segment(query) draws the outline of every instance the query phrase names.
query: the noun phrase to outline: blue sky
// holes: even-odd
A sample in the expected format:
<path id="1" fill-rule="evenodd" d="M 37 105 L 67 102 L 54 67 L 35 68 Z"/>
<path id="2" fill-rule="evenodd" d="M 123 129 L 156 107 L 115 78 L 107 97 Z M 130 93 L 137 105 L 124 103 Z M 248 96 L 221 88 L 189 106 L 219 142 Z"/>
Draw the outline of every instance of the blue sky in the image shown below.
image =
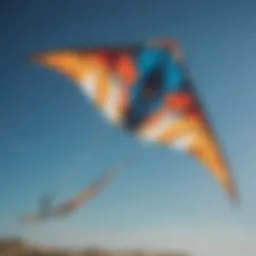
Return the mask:
<path id="1" fill-rule="evenodd" d="M 2 2 L 0 20 L 2 35 L 0 53 L 1 70 L 0 99 L 0 236 L 22 236 L 34 242 L 79 247 L 96 243 L 108 248 L 178 249 L 191 252 L 191 255 L 205 256 L 256 255 L 256 217 L 255 190 L 256 114 L 255 109 L 256 81 L 255 63 L 256 55 L 255 13 L 256 1 L 206 1 L 200 0 L 158 1 L 117 1 L 40 0 L 9 1 Z M 239 208 L 232 208 L 216 183 L 199 163 L 185 155 L 155 146 L 142 145 L 133 137 L 110 126 L 68 80 L 55 73 L 28 62 L 26 58 L 32 52 L 63 47 L 99 43 L 122 43 L 166 36 L 175 38 L 181 43 L 195 83 L 232 166 L 232 171 L 237 182 L 242 203 Z M 42 194 L 57 187 L 57 201 L 72 195 L 88 184 L 102 172 L 104 168 L 124 159 L 136 151 L 133 165 L 128 168 L 96 199 L 68 218 L 40 226 L 27 228 L 20 225 L 16 219 L 23 213 L 33 210 Z M 103 139 L 100 145 L 94 145 L 98 134 Z"/>

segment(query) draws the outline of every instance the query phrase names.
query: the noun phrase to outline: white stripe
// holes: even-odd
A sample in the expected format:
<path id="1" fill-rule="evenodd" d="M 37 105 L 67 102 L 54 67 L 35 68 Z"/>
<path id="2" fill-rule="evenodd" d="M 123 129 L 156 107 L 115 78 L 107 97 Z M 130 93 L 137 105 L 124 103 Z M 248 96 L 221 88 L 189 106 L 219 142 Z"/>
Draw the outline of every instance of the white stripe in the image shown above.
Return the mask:
<path id="1" fill-rule="evenodd" d="M 107 100 L 102 110 L 105 115 L 113 122 L 115 123 L 119 121 L 119 111 L 120 97 L 120 93 L 121 91 L 119 86 L 120 86 L 117 79 L 115 77 L 110 80 L 112 80 L 110 85 L 109 86 L 108 95 Z"/>
<path id="2" fill-rule="evenodd" d="M 146 128 L 141 131 L 139 135 L 141 138 L 141 139 L 152 142 L 156 142 L 163 133 L 164 132 L 168 129 L 170 125 L 174 123 L 178 120 L 178 116 L 173 114 L 167 113 L 169 114 L 164 115 L 160 121 L 155 123 L 156 124 L 152 127 L 151 125 L 150 128 Z"/>
<path id="3" fill-rule="evenodd" d="M 181 137 L 174 140 L 170 145 L 170 146 L 179 150 L 185 151 L 190 149 L 188 148 L 190 148 L 193 141 L 195 137 L 195 134 L 193 133 L 189 133 L 191 134 L 187 134 Z"/>
<path id="4" fill-rule="evenodd" d="M 80 90 L 81 88 L 81 91 L 91 98 L 93 100 L 94 100 L 96 95 L 96 91 L 98 79 L 97 75 L 94 73 L 91 73 L 87 74 L 82 78 L 80 83 L 81 85 Z"/>

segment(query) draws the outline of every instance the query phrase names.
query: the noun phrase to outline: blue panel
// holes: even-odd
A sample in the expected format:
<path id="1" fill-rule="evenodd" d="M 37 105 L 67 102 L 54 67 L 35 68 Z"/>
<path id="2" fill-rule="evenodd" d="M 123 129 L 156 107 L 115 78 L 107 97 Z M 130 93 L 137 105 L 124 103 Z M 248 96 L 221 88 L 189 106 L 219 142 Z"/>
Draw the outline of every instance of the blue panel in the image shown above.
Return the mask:
<path id="1" fill-rule="evenodd" d="M 135 129 L 142 123 L 145 118 L 153 113 L 162 107 L 164 97 L 166 93 L 170 93 L 179 90 L 183 78 L 181 69 L 175 62 L 168 51 L 163 49 L 157 49 L 147 48 L 139 54 L 137 60 L 137 65 L 139 76 L 137 83 L 131 87 L 130 96 L 131 104 L 125 121 L 127 128 L 131 129 Z M 151 92 L 151 96 L 147 95 L 149 89 Z"/>

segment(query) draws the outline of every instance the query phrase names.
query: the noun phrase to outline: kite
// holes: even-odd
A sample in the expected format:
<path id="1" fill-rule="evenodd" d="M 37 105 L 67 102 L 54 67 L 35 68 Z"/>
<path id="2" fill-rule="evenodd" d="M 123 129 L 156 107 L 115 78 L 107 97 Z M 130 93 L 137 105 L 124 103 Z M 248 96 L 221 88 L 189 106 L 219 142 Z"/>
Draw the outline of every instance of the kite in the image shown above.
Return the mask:
<path id="1" fill-rule="evenodd" d="M 112 168 L 109 170 L 107 170 L 105 174 L 88 187 L 83 190 L 74 197 L 61 204 L 58 206 L 52 206 L 52 199 L 53 199 L 52 195 L 46 195 L 41 198 L 39 211 L 36 213 L 26 215 L 21 218 L 21 221 L 25 223 L 35 223 L 44 221 L 50 219 L 65 216 L 73 212 L 80 207 L 89 200 L 95 196 L 111 181 L 113 177 L 120 169 L 118 168 Z"/>
<path id="2" fill-rule="evenodd" d="M 236 189 L 227 160 L 223 153 L 206 115 L 195 89 L 184 60 L 180 45 L 173 39 L 158 39 L 124 45 L 103 45 L 52 50 L 32 55 L 32 60 L 63 75 L 81 90 L 92 103 L 106 118 L 112 124 L 131 133 L 143 142 L 156 143 L 169 148 L 176 148 L 195 158 L 204 165 L 217 180 L 232 202 L 239 202 Z"/>

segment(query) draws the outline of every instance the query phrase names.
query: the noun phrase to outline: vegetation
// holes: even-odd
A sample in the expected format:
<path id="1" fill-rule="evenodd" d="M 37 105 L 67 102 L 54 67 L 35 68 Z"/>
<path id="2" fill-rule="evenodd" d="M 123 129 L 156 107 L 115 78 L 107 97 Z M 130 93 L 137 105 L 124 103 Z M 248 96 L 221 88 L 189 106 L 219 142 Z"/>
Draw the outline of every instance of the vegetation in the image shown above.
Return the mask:
<path id="1" fill-rule="evenodd" d="M 95 248 L 91 248 L 83 251 L 67 251 L 53 250 L 42 247 L 34 246 L 28 244 L 19 239 L 0 239 L 0 256 L 148 256 L 146 255 L 153 256 L 188 256 L 183 254 L 177 253 L 164 253 L 166 254 L 158 253 L 153 253 L 153 254 L 145 252 L 130 252 L 126 254 L 125 252 L 118 255 L 118 253 L 113 253 L 110 251 L 106 251 Z"/>

